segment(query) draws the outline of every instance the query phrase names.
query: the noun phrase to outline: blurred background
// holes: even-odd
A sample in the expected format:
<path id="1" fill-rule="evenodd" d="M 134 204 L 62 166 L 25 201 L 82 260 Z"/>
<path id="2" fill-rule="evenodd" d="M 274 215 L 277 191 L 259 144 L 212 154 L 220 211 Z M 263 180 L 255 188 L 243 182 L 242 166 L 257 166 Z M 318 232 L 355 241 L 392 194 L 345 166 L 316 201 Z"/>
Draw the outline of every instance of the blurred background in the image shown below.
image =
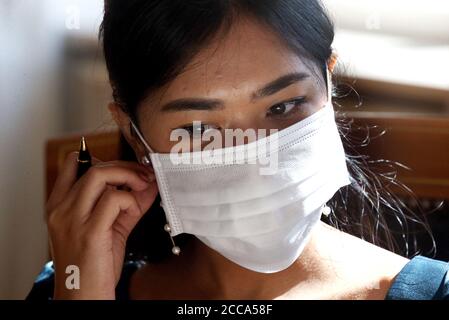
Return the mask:
<path id="1" fill-rule="evenodd" d="M 46 142 L 50 139 L 83 132 L 99 133 L 115 129 L 106 108 L 111 95 L 104 63 L 97 39 L 98 28 L 102 18 L 103 0 L 0 0 L 0 169 L 0 299 L 24 299 L 36 276 L 48 258 L 46 229 L 43 218 L 44 214 L 46 169 L 45 150 Z M 334 46 L 340 56 L 339 75 L 348 86 L 348 94 L 343 96 L 341 104 L 343 110 L 355 118 L 382 123 L 391 128 L 394 135 L 387 138 L 388 144 L 375 144 L 368 152 L 380 152 L 387 157 L 412 162 L 417 170 L 403 175 L 429 208 L 439 206 L 443 209 L 434 220 L 435 230 L 442 234 L 440 257 L 449 259 L 446 231 L 448 211 L 444 205 L 449 193 L 449 0 L 324 0 L 336 23 L 337 33 Z"/>

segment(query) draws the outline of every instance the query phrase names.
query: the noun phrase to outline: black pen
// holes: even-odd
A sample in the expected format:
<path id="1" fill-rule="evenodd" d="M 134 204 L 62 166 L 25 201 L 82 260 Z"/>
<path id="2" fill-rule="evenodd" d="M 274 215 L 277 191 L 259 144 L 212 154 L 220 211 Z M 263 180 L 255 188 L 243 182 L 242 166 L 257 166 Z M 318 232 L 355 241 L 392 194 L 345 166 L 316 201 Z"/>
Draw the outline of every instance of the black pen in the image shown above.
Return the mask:
<path id="1" fill-rule="evenodd" d="M 91 156 L 88 150 L 86 142 L 84 137 L 82 137 L 80 143 L 80 148 L 78 157 L 77 161 L 78 165 L 77 174 L 77 179 L 79 179 L 82 175 L 86 173 L 87 171 L 91 166 Z"/>

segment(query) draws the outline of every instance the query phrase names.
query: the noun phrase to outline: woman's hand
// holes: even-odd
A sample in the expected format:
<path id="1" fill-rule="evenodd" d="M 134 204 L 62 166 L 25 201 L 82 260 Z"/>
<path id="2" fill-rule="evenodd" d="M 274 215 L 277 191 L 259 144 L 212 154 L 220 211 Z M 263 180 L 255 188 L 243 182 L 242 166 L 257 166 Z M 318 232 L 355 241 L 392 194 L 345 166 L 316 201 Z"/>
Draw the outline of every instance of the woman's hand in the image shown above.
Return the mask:
<path id="1" fill-rule="evenodd" d="M 127 238 L 132 230 L 143 215 L 151 206 L 158 192 L 157 186 L 153 171 L 137 163 L 117 161 L 103 163 L 96 159 L 93 160 L 93 166 L 76 182 L 77 160 L 78 152 L 73 152 L 68 156 L 56 182 L 46 207 L 51 252 L 55 269 L 55 284 L 54 299 L 115 299 L 115 289 L 121 275 Z M 75 266 L 79 272 L 79 289 L 67 289 L 66 280 L 70 274 L 66 273 L 68 266 Z M 124 185 L 128 191 L 118 189 Z"/>

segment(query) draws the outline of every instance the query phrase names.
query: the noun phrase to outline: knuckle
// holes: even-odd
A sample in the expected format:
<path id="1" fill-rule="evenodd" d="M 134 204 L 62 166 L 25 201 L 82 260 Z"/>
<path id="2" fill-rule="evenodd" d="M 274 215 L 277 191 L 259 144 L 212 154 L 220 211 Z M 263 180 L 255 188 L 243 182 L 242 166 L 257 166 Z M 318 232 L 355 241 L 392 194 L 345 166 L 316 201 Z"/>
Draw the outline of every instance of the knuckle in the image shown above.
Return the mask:
<path id="1" fill-rule="evenodd" d="M 134 204 L 135 200 L 134 196 L 130 193 L 125 191 L 115 190 L 112 193 L 111 197 L 112 197 L 117 201 L 121 201 L 119 202 L 123 204 L 121 205 L 125 205 L 129 206 Z"/>
<path id="2" fill-rule="evenodd" d="M 86 176 L 86 180 L 90 182 L 98 180 L 101 176 L 102 174 L 102 170 L 98 165 L 97 167 L 96 165 L 89 168 L 85 175 Z"/>
<path id="3" fill-rule="evenodd" d="M 121 204 L 123 206 L 131 207 L 138 204 L 137 203 L 135 198 L 131 193 L 124 191 L 122 191 L 114 189 L 111 189 L 104 192 L 104 200 L 108 202 L 117 202 Z"/>
<path id="4" fill-rule="evenodd" d="M 53 211 L 49 213 L 47 219 L 47 225 L 50 231 L 60 230 L 61 229 L 61 225 L 58 212 Z"/>
<path id="5" fill-rule="evenodd" d="M 122 191 L 121 190 L 121 195 L 123 202 L 127 204 L 129 206 L 135 206 L 137 203 L 136 199 L 130 192 Z"/>
<path id="6" fill-rule="evenodd" d="M 47 226 L 51 229 L 52 229 L 56 226 L 57 222 L 56 215 L 53 213 L 49 213 L 46 220 L 47 224 Z"/>
<path id="7" fill-rule="evenodd" d="M 109 189 L 105 191 L 104 190 L 103 197 L 104 201 L 106 201 L 107 202 L 116 200 L 120 196 L 118 191 L 114 189 Z"/>

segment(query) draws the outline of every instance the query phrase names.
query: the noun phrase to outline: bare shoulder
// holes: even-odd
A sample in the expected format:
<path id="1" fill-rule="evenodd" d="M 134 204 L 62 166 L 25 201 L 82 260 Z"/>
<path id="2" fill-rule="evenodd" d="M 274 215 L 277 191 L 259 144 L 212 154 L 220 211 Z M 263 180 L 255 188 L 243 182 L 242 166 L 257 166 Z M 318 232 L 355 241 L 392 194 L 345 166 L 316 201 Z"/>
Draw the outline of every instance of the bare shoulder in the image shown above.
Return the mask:
<path id="1" fill-rule="evenodd" d="M 374 245 L 357 237 L 347 234 L 323 223 L 319 225 L 315 242 L 315 249 L 328 264 L 328 271 L 335 274 L 338 283 L 342 286 L 338 292 L 342 292 L 344 297 L 359 299 L 383 299 L 395 278 L 409 260 L 399 255 Z"/>
<path id="2" fill-rule="evenodd" d="M 319 228 L 320 228 L 319 233 L 320 242 L 324 242 L 327 243 L 332 242 L 332 249 L 335 250 L 341 254 L 347 254 L 356 259 L 356 260 L 361 260 L 365 261 L 366 258 L 377 261 L 380 263 L 390 262 L 404 264 L 409 260 L 391 251 L 382 248 L 362 239 L 339 230 L 324 223 L 320 223 Z M 354 256 L 354 252 L 359 255 Z"/>

